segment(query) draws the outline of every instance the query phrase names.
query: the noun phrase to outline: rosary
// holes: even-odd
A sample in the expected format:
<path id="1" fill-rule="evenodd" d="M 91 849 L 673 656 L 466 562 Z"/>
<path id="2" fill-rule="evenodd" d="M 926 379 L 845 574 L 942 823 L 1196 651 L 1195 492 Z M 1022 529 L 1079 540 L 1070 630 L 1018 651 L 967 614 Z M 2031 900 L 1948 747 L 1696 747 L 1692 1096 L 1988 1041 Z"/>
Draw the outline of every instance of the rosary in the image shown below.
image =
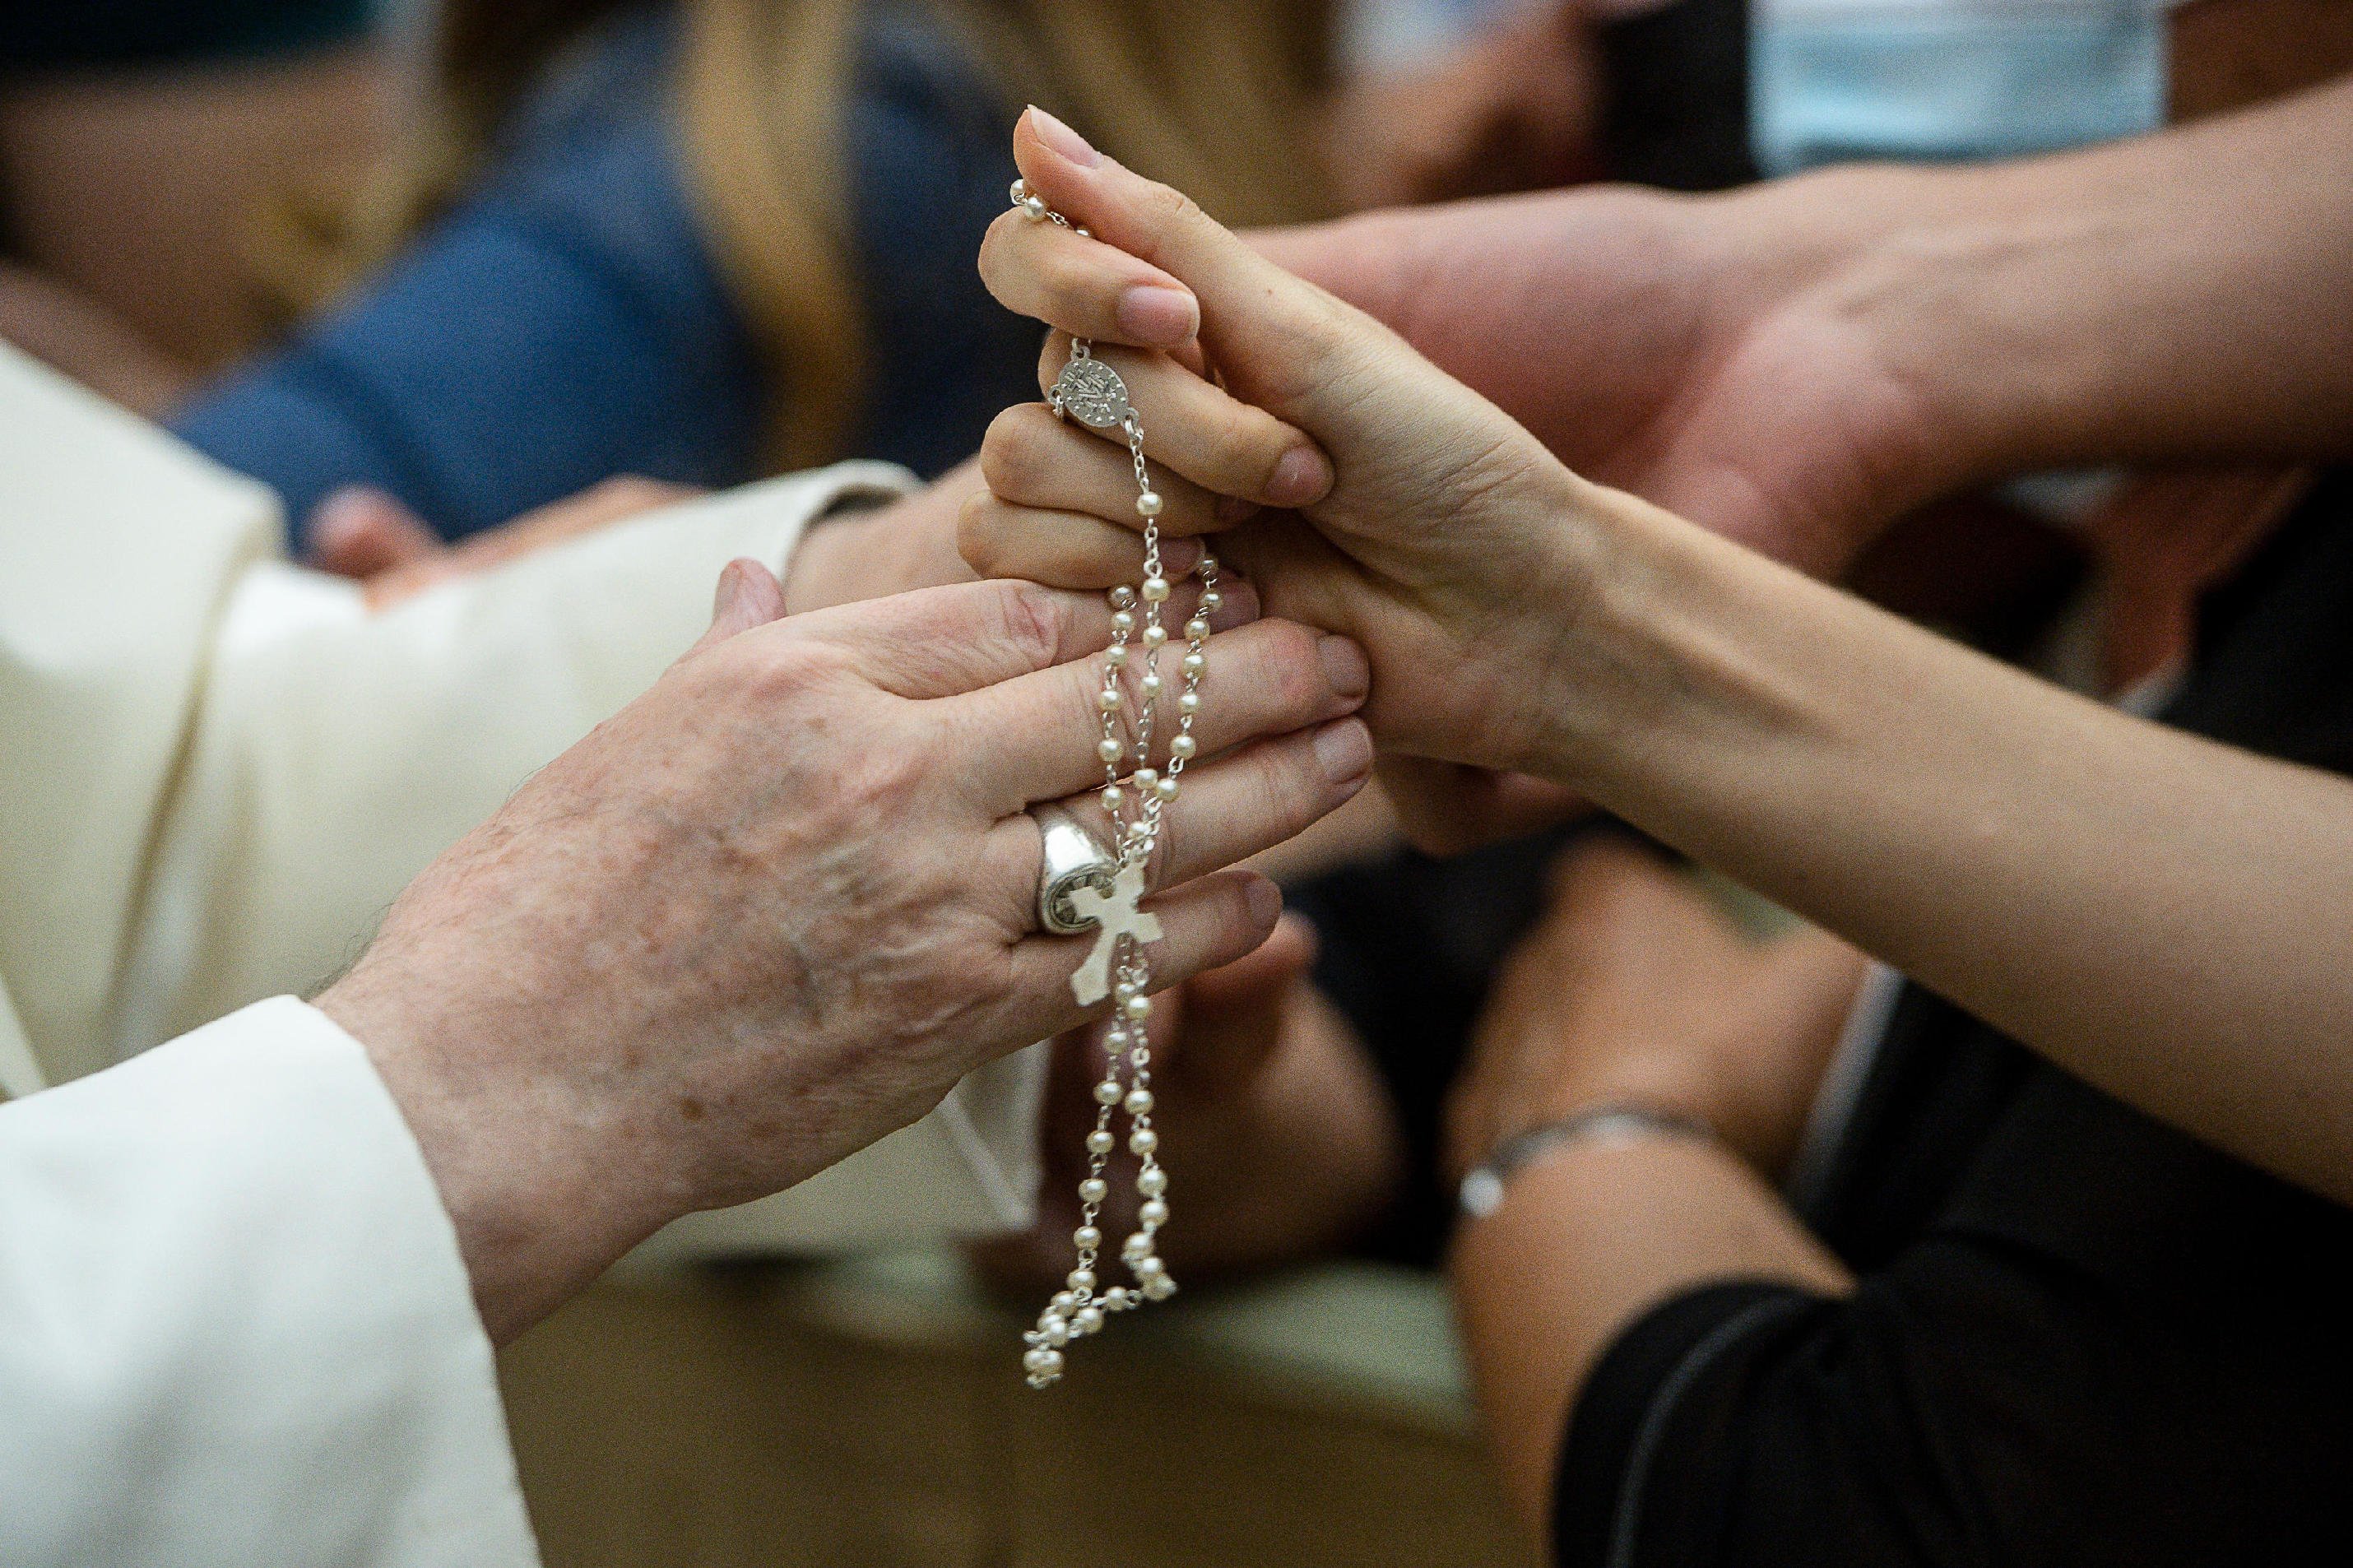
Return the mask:
<path id="1" fill-rule="evenodd" d="M 1060 1378 L 1071 1342 L 1101 1331 L 1110 1315 L 1168 1298 L 1177 1288 L 1155 1249 L 1155 1234 L 1168 1221 L 1167 1174 L 1157 1160 L 1158 1138 L 1151 1124 L 1150 1055 L 1151 969 L 1145 944 L 1160 938 L 1159 922 L 1139 908 L 1163 810 L 1178 796 L 1181 773 L 1198 750 L 1194 730 L 1211 613 L 1220 606 L 1215 563 L 1205 554 L 1196 569 L 1203 585 L 1198 611 L 1184 626 L 1176 733 L 1169 738 L 1166 773 L 1148 765 L 1160 693 L 1159 653 L 1170 638 L 1162 613 L 1172 589 L 1161 564 L 1158 525 L 1163 499 L 1153 489 L 1144 451 L 1144 430 L 1117 371 L 1092 356 L 1091 342 L 1080 338 L 1047 401 L 1057 417 L 1074 417 L 1092 429 L 1120 429 L 1133 457 L 1143 529 L 1142 582 L 1110 590 L 1113 631 L 1099 701 L 1105 783 L 1099 798 L 1116 841 L 1115 853 L 1090 840 L 1082 852 L 1092 857 L 1066 889 L 1058 881 L 1040 900 L 1050 930 L 1096 931 L 1095 945 L 1071 982 L 1078 1002 L 1090 1007 L 1111 996 L 1116 1005 L 1103 1041 L 1103 1076 L 1094 1086 L 1095 1122 L 1086 1140 L 1088 1172 L 1078 1186 L 1082 1221 L 1073 1233 L 1077 1264 L 1028 1332 L 1023 1363 L 1029 1387 L 1045 1388 Z M 1110 1190 L 1104 1173 L 1116 1142 L 1113 1117 L 1123 1109 L 1128 1120 L 1127 1149 L 1139 1159 L 1137 1229 L 1121 1245 L 1120 1257 L 1135 1284 L 1101 1288 L 1096 1265 L 1105 1237 L 1096 1223 Z M 1139 643 L 1141 702 L 1134 726 L 1132 773 L 1122 774 L 1132 750 L 1121 734 L 1124 673 Z M 1027 218 L 1073 227 L 1018 180 L 1010 198 Z"/>

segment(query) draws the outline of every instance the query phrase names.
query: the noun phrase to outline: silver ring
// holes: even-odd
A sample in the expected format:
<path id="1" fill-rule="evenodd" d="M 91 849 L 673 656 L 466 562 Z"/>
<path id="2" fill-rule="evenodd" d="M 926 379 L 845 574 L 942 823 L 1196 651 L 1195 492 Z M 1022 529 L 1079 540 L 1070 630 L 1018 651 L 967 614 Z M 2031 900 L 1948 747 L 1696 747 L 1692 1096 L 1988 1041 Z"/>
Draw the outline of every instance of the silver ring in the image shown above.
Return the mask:
<path id="1" fill-rule="evenodd" d="M 1039 917 L 1045 930 L 1060 934 L 1071 934 L 1095 929 L 1097 920 L 1076 913 L 1069 896 L 1080 887 L 1092 887 L 1109 891 L 1118 869 L 1117 861 L 1094 836 L 1074 823 L 1058 815 L 1039 817 L 1043 850 L 1038 896 Z"/>

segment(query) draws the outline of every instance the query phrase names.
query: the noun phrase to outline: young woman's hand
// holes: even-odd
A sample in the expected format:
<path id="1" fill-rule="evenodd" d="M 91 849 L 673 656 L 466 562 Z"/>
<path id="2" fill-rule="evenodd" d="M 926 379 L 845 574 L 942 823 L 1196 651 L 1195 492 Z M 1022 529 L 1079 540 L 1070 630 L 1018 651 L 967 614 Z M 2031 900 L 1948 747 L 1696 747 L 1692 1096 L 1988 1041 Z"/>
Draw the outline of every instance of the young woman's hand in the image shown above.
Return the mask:
<path id="1" fill-rule="evenodd" d="M 1596 565 L 1609 513 L 1641 504 L 1578 479 L 1516 422 L 1431 365 L 1387 328 L 1266 261 L 1178 194 L 1129 173 L 1035 110 L 1017 128 L 1016 154 L 1033 190 L 1098 239 L 1011 211 L 990 230 L 981 267 L 1001 301 L 1088 338 L 1127 381 L 1164 504 L 1161 525 L 1176 537 L 1214 532 L 1269 508 L 1219 546 L 1255 581 L 1270 611 L 1345 632 L 1366 647 L 1375 675 L 1366 715 L 1386 752 L 1544 773 L 1552 763 L 1550 732 L 1577 624 L 1606 574 Z M 966 509 L 965 553 L 983 572 L 1090 586 L 1134 571 L 1136 489 L 1124 447 L 1029 405 L 1000 416 L 983 450 L 990 492 Z M 1198 300 L 1198 346 L 1223 385 L 1192 373 L 1189 312 L 1157 312 L 1145 333 L 1127 296 L 1176 290 Z M 1068 352 L 1059 336 L 1046 350 L 1049 381 Z"/>

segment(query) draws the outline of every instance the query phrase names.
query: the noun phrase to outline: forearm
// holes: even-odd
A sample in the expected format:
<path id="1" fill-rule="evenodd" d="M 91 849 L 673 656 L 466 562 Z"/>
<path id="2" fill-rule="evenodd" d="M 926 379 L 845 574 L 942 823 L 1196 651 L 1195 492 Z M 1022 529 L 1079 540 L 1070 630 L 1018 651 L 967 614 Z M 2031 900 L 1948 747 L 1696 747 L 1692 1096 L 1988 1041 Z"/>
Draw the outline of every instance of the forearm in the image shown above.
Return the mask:
<path id="1" fill-rule="evenodd" d="M 1972 170 L 1842 169 L 1724 199 L 1733 236 L 1759 226 L 1781 232 L 1771 248 L 1820 250 L 1790 231 L 1838 236 L 1818 301 L 1847 316 L 1901 383 L 1930 403 L 1958 445 L 1947 459 L 1954 483 L 2042 468 L 2115 462 L 2324 458 L 2353 450 L 2353 82 L 2318 89 L 2252 111 L 2089 151 Z"/>
<path id="2" fill-rule="evenodd" d="M 1622 497 L 1606 505 L 1599 576 L 1579 628 L 1549 772 L 1646 829 L 1865 948 L 2109 1091 L 2309 1186 L 2353 1197 L 2353 1004 L 2341 939 L 2353 887 L 2353 784 L 2161 728 L 2063 692 Z"/>
<path id="3" fill-rule="evenodd" d="M 1451 1261 L 1460 1324 L 1493 1454 L 1511 1501 L 1540 1535 L 1547 1523 L 1557 1453 L 1568 1414 L 1586 1379 L 1611 1341 L 1643 1312 L 1693 1287 L 1736 1278 L 1779 1280 L 1822 1292 L 1843 1293 L 1849 1278 L 1744 1163 L 1719 1147 L 1690 1139 L 1651 1139 L 1566 1149 L 1523 1172 L 1496 1212 L 1460 1232 Z"/>

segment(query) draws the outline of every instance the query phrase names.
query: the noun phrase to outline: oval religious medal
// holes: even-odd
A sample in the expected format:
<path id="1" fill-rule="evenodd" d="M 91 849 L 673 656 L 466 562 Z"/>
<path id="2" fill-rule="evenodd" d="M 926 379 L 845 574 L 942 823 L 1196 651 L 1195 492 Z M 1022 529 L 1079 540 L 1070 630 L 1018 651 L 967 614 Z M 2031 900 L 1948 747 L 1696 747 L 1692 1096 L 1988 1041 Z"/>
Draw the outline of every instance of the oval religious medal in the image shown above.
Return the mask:
<path id="1" fill-rule="evenodd" d="M 1106 428 L 1122 425 L 1131 415 L 1124 382 L 1110 365 L 1090 356 L 1073 356 L 1065 365 L 1054 387 L 1053 404 L 1091 427 Z"/>

